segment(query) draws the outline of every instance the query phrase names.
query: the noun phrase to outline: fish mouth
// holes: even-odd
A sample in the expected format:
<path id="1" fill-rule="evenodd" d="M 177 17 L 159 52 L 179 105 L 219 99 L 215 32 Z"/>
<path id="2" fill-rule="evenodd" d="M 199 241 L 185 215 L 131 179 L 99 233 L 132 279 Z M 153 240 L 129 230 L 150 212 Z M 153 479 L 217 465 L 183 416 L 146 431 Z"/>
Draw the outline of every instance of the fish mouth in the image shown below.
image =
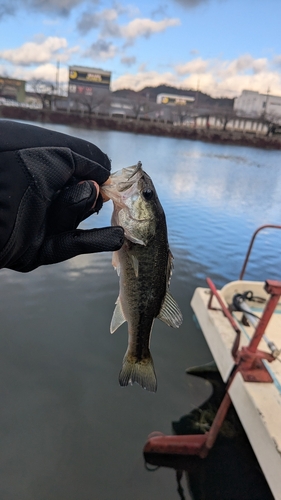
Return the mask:
<path id="1" fill-rule="evenodd" d="M 134 170 L 130 176 L 128 177 L 127 181 L 128 181 L 138 173 L 142 168 L 142 164 L 139 160 L 137 164 L 138 165 L 136 165 L 132 167 L 129 167 L 122 170 L 126 170 L 124 171 L 134 168 Z"/>
<path id="2" fill-rule="evenodd" d="M 123 177 L 123 183 L 128 182 L 137 174 L 142 170 L 142 164 L 139 160 L 138 163 L 135 165 L 128 167 L 122 169 L 117 171 L 112 174 L 111 173 L 111 178 L 117 180 L 118 177 Z"/>
<path id="3" fill-rule="evenodd" d="M 116 172 L 111 176 L 114 183 L 115 179 L 116 179 L 116 185 L 119 192 L 123 192 L 131 188 L 137 181 L 138 180 L 134 177 L 142 170 L 142 164 L 140 161 L 135 165 L 130 167 L 124 168 L 120 171 Z M 124 177 L 122 178 L 125 179 L 118 183 L 118 177 Z"/>
<path id="4" fill-rule="evenodd" d="M 137 164 L 120 170 L 111 174 L 110 179 L 111 180 L 101 186 L 101 193 L 112 199 L 116 196 L 117 193 L 123 193 L 133 187 L 138 179 L 134 177 L 139 174 L 142 170 L 142 163 L 139 161 Z M 115 196 L 111 196 L 115 192 Z"/>

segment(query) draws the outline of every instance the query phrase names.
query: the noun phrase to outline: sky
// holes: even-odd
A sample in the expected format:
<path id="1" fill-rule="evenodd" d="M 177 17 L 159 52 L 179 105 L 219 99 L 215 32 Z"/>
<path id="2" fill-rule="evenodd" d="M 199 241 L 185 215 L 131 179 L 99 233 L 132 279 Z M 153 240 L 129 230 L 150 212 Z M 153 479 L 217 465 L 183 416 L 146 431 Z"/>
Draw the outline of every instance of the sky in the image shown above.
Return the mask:
<path id="1" fill-rule="evenodd" d="M 40 79 L 55 82 L 58 68 L 61 88 L 67 84 L 69 65 L 78 65 L 112 71 L 111 89 L 129 88 L 139 90 L 145 87 L 165 84 L 186 89 L 198 89 L 215 97 L 236 97 L 245 89 L 281 96 L 281 39 L 280 34 L 281 0 L 127 0 L 9 0 L 0 0 L 0 75 L 27 80 Z"/>

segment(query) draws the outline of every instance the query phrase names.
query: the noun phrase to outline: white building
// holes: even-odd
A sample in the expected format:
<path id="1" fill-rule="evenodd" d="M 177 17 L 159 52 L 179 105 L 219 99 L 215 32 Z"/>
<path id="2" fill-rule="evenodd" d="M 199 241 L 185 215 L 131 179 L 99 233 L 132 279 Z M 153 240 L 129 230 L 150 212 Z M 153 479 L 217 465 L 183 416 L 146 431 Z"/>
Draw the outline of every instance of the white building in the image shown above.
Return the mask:
<path id="1" fill-rule="evenodd" d="M 195 101 L 195 97 L 193 96 L 188 96 L 162 93 L 157 95 L 156 101 L 158 104 L 175 105 L 186 105 L 190 103 Z"/>
<path id="2" fill-rule="evenodd" d="M 252 117 L 258 117 L 263 115 L 267 118 L 277 121 L 281 119 L 281 96 L 273 96 L 269 94 L 261 94 L 258 92 L 246 90 L 243 90 L 241 96 L 237 97 L 234 101 L 234 111 L 241 115 Z"/>

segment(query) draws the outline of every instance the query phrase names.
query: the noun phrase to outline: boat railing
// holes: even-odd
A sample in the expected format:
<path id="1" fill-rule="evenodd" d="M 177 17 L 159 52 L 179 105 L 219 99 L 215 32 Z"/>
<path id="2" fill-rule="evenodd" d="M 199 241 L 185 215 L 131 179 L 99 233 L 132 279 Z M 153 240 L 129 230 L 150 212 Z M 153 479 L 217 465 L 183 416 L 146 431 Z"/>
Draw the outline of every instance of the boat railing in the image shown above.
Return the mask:
<path id="1" fill-rule="evenodd" d="M 266 280 L 264 290 L 269 294 L 269 298 L 266 304 L 262 315 L 257 324 L 253 335 L 248 345 L 239 349 L 241 332 L 233 318 L 228 308 L 224 303 L 219 293 L 211 279 L 207 278 L 206 280 L 211 293 L 208 305 L 208 309 L 215 310 L 212 306 L 212 298 L 215 296 L 220 306 L 222 312 L 229 322 L 236 333 L 236 337 L 232 349 L 232 355 L 236 364 L 236 370 L 241 373 L 245 381 L 252 382 L 272 382 L 272 378 L 262 362 L 264 360 L 271 362 L 275 360 L 276 356 L 272 354 L 258 349 L 260 342 L 264 336 L 266 328 L 275 310 L 281 295 L 281 282 L 273 280 Z"/>
<path id="2" fill-rule="evenodd" d="M 281 225 L 276 225 L 269 224 L 261 226 L 260 226 L 254 233 L 250 242 L 248 249 L 242 268 L 239 278 L 239 280 L 242 280 L 244 276 L 245 272 L 249 259 L 252 249 L 254 242 L 258 233 L 263 230 L 266 229 L 281 229 Z"/>
<path id="3" fill-rule="evenodd" d="M 237 325 L 227 306 L 224 303 L 213 282 L 210 278 L 207 277 L 206 280 L 209 287 L 211 291 L 210 298 L 208 304 L 208 309 L 214 310 L 218 309 L 212 306 L 213 297 L 215 296 L 225 317 L 227 318 L 231 326 L 234 330 L 236 332 L 236 336 L 232 349 L 232 355 L 234 358 L 236 354 L 239 347 L 241 335 L 241 331 Z"/>

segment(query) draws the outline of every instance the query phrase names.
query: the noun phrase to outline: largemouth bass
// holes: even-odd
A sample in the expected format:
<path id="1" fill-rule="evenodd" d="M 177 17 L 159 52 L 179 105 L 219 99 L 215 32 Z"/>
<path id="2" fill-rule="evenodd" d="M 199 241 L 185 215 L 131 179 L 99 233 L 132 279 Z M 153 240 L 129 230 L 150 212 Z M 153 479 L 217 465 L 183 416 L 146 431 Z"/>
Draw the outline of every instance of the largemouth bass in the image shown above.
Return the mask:
<path id="1" fill-rule="evenodd" d="M 141 161 L 137 165 L 123 169 L 111 175 L 109 183 L 101 187 L 102 194 L 112 199 L 114 206 L 112 218 L 112 225 L 119 225 L 124 228 L 125 240 L 121 249 L 113 254 L 113 264 L 116 269 L 120 279 L 120 290 L 110 327 L 111 333 L 115 332 L 126 320 L 128 324 L 128 347 L 123 360 L 123 365 L 119 375 L 119 382 L 122 387 L 136 382 L 146 389 L 155 392 L 157 388 L 157 382 L 153 362 L 149 348 L 151 332 L 155 318 L 158 318 L 170 326 L 178 328 L 182 322 L 182 315 L 177 304 L 170 293 L 169 288 L 173 258 L 169 248 L 165 215 L 150 177 L 143 171 Z"/>

